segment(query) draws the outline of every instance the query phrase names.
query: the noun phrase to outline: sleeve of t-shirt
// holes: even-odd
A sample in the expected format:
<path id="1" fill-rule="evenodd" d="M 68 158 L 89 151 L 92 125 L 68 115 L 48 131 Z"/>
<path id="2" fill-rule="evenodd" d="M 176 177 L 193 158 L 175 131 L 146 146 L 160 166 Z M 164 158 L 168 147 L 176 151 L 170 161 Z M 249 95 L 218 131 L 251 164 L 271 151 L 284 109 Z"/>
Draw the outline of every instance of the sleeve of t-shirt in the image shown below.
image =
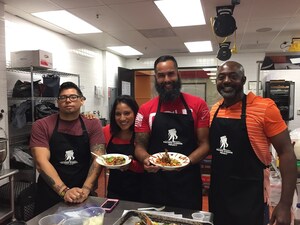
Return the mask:
<path id="1" fill-rule="evenodd" d="M 107 125 L 104 127 L 103 126 L 103 131 L 105 139 L 106 145 L 107 145 L 111 137 L 110 130 L 110 125 L 109 124 Z"/>
<path id="2" fill-rule="evenodd" d="M 90 121 L 89 120 L 90 126 L 90 130 L 89 134 L 90 146 L 96 145 L 99 144 L 105 144 L 105 139 L 101 122 L 99 119 L 94 119 Z"/>
<path id="3" fill-rule="evenodd" d="M 38 147 L 42 147 L 49 148 L 49 133 L 46 125 L 42 123 L 43 120 L 37 120 L 37 121 L 33 123 L 31 133 L 29 148 Z"/>
<path id="4" fill-rule="evenodd" d="M 274 101 L 271 100 L 268 107 L 266 109 L 265 115 L 265 119 L 264 124 L 265 122 L 264 130 L 266 134 L 267 137 L 272 137 L 284 131 L 287 127 L 287 126 L 284 120 L 283 120 L 280 112 Z"/>
<path id="5" fill-rule="evenodd" d="M 206 102 L 204 100 L 200 99 L 199 102 L 199 104 L 197 112 L 197 128 L 205 128 L 209 127 L 210 114 L 209 109 Z"/>
<path id="6" fill-rule="evenodd" d="M 143 105 L 140 107 L 135 120 L 135 132 L 150 132 L 149 117 L 149 109 L 148 111 L 145 105 Z"/>

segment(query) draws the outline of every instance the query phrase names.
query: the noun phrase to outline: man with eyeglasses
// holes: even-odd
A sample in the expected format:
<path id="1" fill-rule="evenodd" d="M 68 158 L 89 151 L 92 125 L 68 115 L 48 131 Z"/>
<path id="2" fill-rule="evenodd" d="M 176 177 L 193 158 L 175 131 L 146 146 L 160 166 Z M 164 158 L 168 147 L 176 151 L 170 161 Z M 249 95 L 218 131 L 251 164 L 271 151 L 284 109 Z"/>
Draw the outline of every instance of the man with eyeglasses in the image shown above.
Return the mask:
<path id="1" fill-rule="evenodd" d="M 87 119 L 80 114 L 80 109 L 86 99 L 77 85 L 71 82 L 65 82 L 60 87 L 57 101 L 59 113 L 38 120 L 33 124 L 30 145 L 31 151 L 36 164 L 36 167 L 40 174 L 38 180 L 37 187 L 38 187 L 36 199 L 36 213 L 40 213 L 61 201 L 69 203 L 81 203 L 90 195 L 94 192 L 94 187 L 101 170 L 100 165 L 91 156 L 91 151 L 99 155 L 104 154 L 105 150 L 105 141 L 100 120 L 96 119 Z"/>

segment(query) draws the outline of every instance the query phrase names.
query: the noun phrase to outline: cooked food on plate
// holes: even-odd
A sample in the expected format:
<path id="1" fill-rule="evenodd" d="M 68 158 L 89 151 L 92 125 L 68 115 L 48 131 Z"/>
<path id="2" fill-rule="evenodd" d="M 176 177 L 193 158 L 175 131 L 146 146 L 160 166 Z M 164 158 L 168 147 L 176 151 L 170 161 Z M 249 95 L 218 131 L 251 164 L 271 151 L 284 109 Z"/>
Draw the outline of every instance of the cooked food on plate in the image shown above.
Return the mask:
<path id="1" fill-rule="evenodd" d="M 165 149 L 165 152 L 162 157 L 158 157 L 156 160 L 156 164 L 157 163 L 163 166 L 180 166 L 181 164 L 178 160 L 170 157 L 168 153 L 168 151 L 169 150 Z"/>
<path id="2" fill-rule="evenodd" d="M 105 163 L 108 165 L 121 165 L 125 163 L 126 161 L 126 159 L 124 157 L 120 156 L 112 156 L 108 157 L 105 157 Z"/>

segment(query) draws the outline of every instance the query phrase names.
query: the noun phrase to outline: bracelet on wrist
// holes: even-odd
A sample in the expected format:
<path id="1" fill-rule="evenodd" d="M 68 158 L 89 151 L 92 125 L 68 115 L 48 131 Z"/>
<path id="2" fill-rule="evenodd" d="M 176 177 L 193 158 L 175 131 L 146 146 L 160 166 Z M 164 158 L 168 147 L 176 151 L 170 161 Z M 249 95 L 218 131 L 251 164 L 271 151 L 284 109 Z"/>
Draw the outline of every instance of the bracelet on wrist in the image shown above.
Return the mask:
<path id="1" fill-rule="evenodd" d="M 71 189 L 67 187 L 63 189 L 59 194 L 60 197 L 63 198 L 64 198 L 65 195 L 68 190 L 69 190 Z"/>
<path id="2" fill-rule="evenodd" d="M 89 188 L 89 187 L 84 185 L 82 188 L 83 189 L 85 189 L 89 191 L 90 192 L 91 192 L 91 188 Z"/>

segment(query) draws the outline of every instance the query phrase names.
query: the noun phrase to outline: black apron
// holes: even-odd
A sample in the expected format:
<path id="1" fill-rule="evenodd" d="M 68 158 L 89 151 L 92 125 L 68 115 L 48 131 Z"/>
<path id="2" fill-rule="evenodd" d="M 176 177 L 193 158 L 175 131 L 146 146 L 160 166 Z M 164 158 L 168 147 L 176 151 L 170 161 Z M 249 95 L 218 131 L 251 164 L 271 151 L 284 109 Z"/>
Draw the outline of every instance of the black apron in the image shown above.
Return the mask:
<path id="1" fill-rule="evenodd" d="M 257 157 L 251 145 L 248 135 L 246 124 L 246 95 L 244 95 L 242 102 L 242 110 L 241 119 L 216 118 L 221 105 L 217 110 L 214 115 L 210 129 L 210 147 L 212 151 L 211 180 L 209 200 L 209 209 L 214 215 L 214 225 L 263 225 L 264 202 L 263 183 L 263 170 L 265 166 Z"/>
<path id="2" fill-rule="evenodd" d="M 82 187 L 86 179 L 91 163 L 91 159 L 89 139 L 87 130 L 81 117 L 79 118 L 83 132 L 82 135 L 76 136 L 64 133 L 58 132 L 59 122 L 59 116 L 58 116 L 55 128 L 49 142 L 50 152 L 50 162 L 56 170 L 64 184 L 70 188 L 75 187 Z M 44 181 L 41 174 L 38 179 L 38 186 L 36 206 L 36 212 L 41 212 L 45 210 L 59 202 L 64 200 Z"/>
<path id="3" fill-rule="evenodd" d="M 163 205 L 200 210 L 202 209 L 202 184 L 200 168 L 200 164 L 197 164 L 188 166 L 180 171 L 166 171 L 160 170 L 156 173 L 151 173 L 145 172 L 143 179 L 142 197 L 144 202 Z M 194 131 L 194 122 L 191 111 L 188 107 L 182 95 L 179 95 L 187 111 L 187 114 L 182 114 L 166 113 L 160 112 L 161 104 L 161 100 L 159 102 L 156 114 L 152 126 L 152 130 L 149 145 L 148 153 L 151 154 L 162 152 L 166 149 L 170 152 L 177 152 L 189 156 L 197 147 L 196 135 Z M 178 138 L 173 141 L 168 141 L 168 130 L 175 129 Z"/>
<path id="4" fill-rule="evenodd" d="M 138 173 L 128 170 L 122 172 L 122 171 L 115 169 L 111 169 L 109 173 L 108 188 L 108 197 L 130 201 L 134 201 L 141 202 L 140 196 L 141 188 L 141 179 L 142 173 Z M 133 135 L 129 144 L 115 144 L 112 142 L 113 136 L 110 139 L 106 149 L 107 153 L 116 153 L 134 156 L 134 135 Z"/>

